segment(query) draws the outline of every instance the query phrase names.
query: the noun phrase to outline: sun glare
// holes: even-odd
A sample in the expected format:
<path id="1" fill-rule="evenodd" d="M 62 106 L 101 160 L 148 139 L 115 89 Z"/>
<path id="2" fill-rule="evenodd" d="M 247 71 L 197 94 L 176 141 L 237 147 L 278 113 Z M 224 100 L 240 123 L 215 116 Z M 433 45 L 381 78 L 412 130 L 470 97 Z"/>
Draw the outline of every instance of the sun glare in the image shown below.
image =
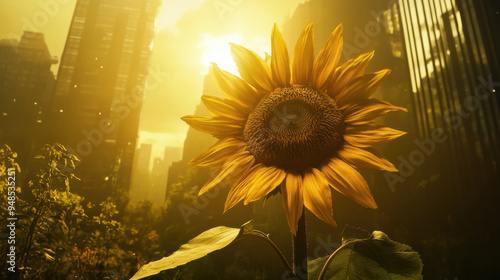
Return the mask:
<path id="1" fill-rule="evenodd" d="M 201 34 L 201 42 L 198 46 L 200 49 L 202 54 L 201 61 L 203 68 L 203 74 L 207 74 L 210 68 L 210 63 L 215 63 L 222 69 L 231 73 L 239 76 L 236 64 L 235 64 L 231 55 L 231 49 L 229 43 L 241 44 L 241 35 L 232 33 L 227 35 L 217 36 L 213 36 L 210 34 L 205 33 Z"/>

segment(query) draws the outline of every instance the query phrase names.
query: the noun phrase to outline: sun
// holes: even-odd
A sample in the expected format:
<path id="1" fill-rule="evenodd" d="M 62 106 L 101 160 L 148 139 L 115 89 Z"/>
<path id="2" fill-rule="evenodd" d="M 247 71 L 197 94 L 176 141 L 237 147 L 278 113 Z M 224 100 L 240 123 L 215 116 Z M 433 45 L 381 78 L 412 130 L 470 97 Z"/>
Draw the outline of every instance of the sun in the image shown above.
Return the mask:
<path id="1" fill-rule="evenodd" d="M 200 49 L 202 54 L 201 58 L 201 62 L 203 69 L 203 74 L 208 74 L 210 67 L 211 67 L 211 63 L 215 63 L 227 71 L 235 75 L 238 75 L 238 69 L 231 55 L 231 48 L 228 42 L 237 42 L 239 45 L 241 42 L 241 37 L 239 34 L 233 33 L 220 36 L 214 36 L 210 34 L 204 33 L 200 35 L 202 39 L 198 46 Z"/>

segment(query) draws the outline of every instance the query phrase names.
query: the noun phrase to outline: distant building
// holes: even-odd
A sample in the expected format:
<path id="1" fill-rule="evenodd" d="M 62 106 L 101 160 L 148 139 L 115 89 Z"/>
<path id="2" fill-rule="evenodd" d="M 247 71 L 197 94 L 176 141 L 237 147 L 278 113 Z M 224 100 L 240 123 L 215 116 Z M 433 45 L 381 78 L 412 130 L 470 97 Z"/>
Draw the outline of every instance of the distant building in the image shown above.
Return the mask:
<path id="1" fill-rule="evenodd" d="M 135 153 L 134 164 L 133 168 L 134 172 L 131 177 L 131 182 L 129 194 L 130 194 L 130 202 L 138 202 L 145 199 L 149 196 L 149 192 L 151 183 L 150 160 L 151 160 L 152 150 L 153 145 L 149 143 L 142 143 Z"/>
<path id="2" fill-rule="evenodd" d="M 183 149 L 182 147 L 165 147 L 163 159 L 157 168 L 153 167 L 153 176 L 155 179 L 155 187 L 158 191 L 158 197 L 159 195 L 162 203 L 168 190 L 164 187 L 168 185 L 168 181 L 170 177 L 170 169 L 173 164 L 178 161 L 182 159 Z"/>
<path id="3" fill-rule="evenodd" d="M 64 144 L 82 160 L 75 173 L 83 180 L 75 183 L 76 190 L 83 194 L 91 201 L 99 201 L 112 194 L 121 193 L 128 193 L 143 97 L 149 66 L 152 40 L 154 33 L 154 23 L 160 2 L 156 0 L 133 1 L 129 0 L 78 0 L 75 9 L 58 73 L 54 102 L 52 103 L 49 129 L 51 138 Z"/>
<path id="4" fill-rule="evenodd" d="M 201 132 L 189 127 L 182 150 L 182 158 L 180 161 L 176 161 L 171 164 L 168 170 L 168 178 L 166 186 L 167 187 L 166 196 L 167 197 L 169 193 L 169 187 L 177 181 L 178 177 L 184 174 L 189 167 L 188 162 L 206 150 L 216 142 L 216 138 L 208 134 Z M 211 75 L 210 74 L 205 76 L 203 90 L 203 95 L 220 96 L 220 94 Z M 200 103 L 196 108 L 194 115 L 201 116 L 209 116 L 210 114 L 206 108 Z"/>
<path id="5" fill-rule="evenodd" d="M 163 158 L 159 157 L 152 158 L 152 144 L 142 144 L 136 152 L 134 160 L 134 164 L 130 190 L 130 203 L 136 203 L 144 200 L 148 200 L 157 205 L 161 205 L 164 201 L 169 168 L 172 162 L 180 160 L 182 157 L 182 148 L 178 147 L 165 147 Z"/>
<path id="6" fill-rule="evenodd" d="M 164 159 L 158 157 L 154 159 L 152 171 L 151 176 L 151 185 L 150 200 L 154 203 L 160 205 L 164 202 L 166 191 L 165 187 L 167 183 L 168 177 L 168 173 L 170 165 L 181 158 L 182 149 L 179 147 L 165 147 Z"/>
<path id="7" fill-rule="evenodd" d="M 182 152 L 182 159 L 178 161 L 172 162 L 168 170 L 168 175 L 166 196 L 168 196 L 168 187 L 176 182 L 179 176 L 183 175 L 187 170 L 189 166 L 188 164 L 192 159 L 208 149 L 211 146 L 216 143 L 217 139 L 210 135 L 196 130 L 190 127 L 187 133 Z M 194 114 L 198 116 L 201 115 L 208 115 L 208 112 L 203 105 L 198 105 Z"/>
<path id="8" fill-rule="evenodd" d="M 51 57 L 42 33 L 25 31 L 19 42 L 13 39 L 5 40 L 0 40 L 0 143 L 9 145 L 18 155 L 18 162 L 24 170 L 26 161 L 35 154 L 40 147 L 35 147 L 35 139 L 38 135 L 48 112 L 48 104 L 51 98 L 55 80 L 54 75 L 50 69 L 53 64 L 57 63 L 57 59 Z"/>
<path id="9" fill-rule="evenodd" d="M 167 146 L 164 150 L 164 154 L 163 159 L 167 168 L 172 164 L 172 162 L 180 160 L 182 158 L 182 154 L 183 150 L 182 147 L 171 147 Z"/>

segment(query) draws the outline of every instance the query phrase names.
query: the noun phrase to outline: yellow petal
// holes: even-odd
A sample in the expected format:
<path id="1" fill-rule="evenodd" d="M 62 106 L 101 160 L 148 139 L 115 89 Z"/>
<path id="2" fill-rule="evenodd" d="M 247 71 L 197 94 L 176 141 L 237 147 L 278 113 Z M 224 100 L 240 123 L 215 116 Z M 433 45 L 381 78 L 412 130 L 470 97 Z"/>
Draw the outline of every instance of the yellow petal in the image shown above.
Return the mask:
<path id="1" fill-rule="evenodd" d="M 239 123 L 231 119 L 220 117 L 212 117 L 190 116 L 185 116 L 180 118 L 193 128 L 202 132 L 210 134 L 220 139 L 231 136 L 235 136 L 242 135 L 243 127 L 243 123 L 239 122 Z"/>
<path id="2" fill-rule="evenodd" d="M 302 176 L 299 174 L 288 173 L 285 181 L 281 185 L 281 190 L 284 208 L 289 226 L 293 234 L 296 235 L 299 220 L 302 215 L 303 209 L 303 203 Z"/>
<path id="3" fill-rule="evenodd" d="M 349 60 L 341 66 L 337 67 L 334 73 L 329 81 L 328 89 L 328 93 L 332 98 L 339 94 L 341 90 L 352 82 L 356 78 L 364 74 L 364 72 L 374 54 L 374 51 L 362 54 L 356 57 Z"/>
<path id="4" fill-rule="evenodd" d="M 271 74 L 269 66 L 262 58 L 255 53 L 239 45 L 233 44 L 231 42 L 231 50 L 233 58 L 238 68 L 238 71 L 243 79 L 251 85 L 257 89 L 263 91 L 268 92 L 272 92 L 274 89 L 274 85 L 271 79 Z"/>
<path id="5" fill-rule="evenodd" d="M 352 167 L 338 158 L 333 158 L 321 168 L 321 171 L 331 186 L 339 192 L 352 199 L 359 204 L 370 209 L 378 209 L 367 183 L 361 175 Z"/>
<path id="6" fill-rule="evenodd" d="M 293 84 L 306 86 L 310 84 L 312 80 L 312 74 L 314 59 L 313 32 L 313 24 L 309 23 L 305 28 L 300 35 L 295 47 L 292 62 L 292 80 Z"/>
<path id="7" fill-rule="evenodd" d="M 319 170 L 313 168 L 310 172 L 306 172 L 304 176 L 303 183 L 303 194 L 304 204 L 312 213 L 325 222 L 329 224 L 333 227 L 338 226 L 333 218 L 332 199 L 328 181 L 322 175 Z"/>
<path id="8" fill-rule="evenodd" d="M 222 140 L 220 140 L 206 151 L 190 161 L 189 164 L 194 166 L 203 167 L 208 167 L 222 165 L 238 151 L 243 149 L 246 146 L 244 140 L 232 137 L 229 137 Z"/>
<path id="9" fill-rule="evenodd" d="M 251 111 L 246 108 L 240 105 L 236 102 L 232 100 L 219 98 L 212 96 L 208 96 L 204 95 L 206 96 L 202 96 L 202 101 L 207 109 L 211 114 L 215 116 L 238 120 L 241 121 L 246 121 L 247 117 L 250 112 Z"/>
<path id="10" fill-rule="evenodd" d="M 346 108 L 343 112 L 344 116 L 344 120 L 347 124 L 352 125 L 357 125 L 366 123 L 370 122 L 383 115 L 391 111 L 401 111 L 408 112 L 406 108 L 395 106 L 387 102 L 381 100 L 375 99 L 363 99 L 357 103 Z"/>
<path id="11" fill-rule="evenodd" d="M 369 147 L 384 144 L 393 140 L 407 133 L 402 131 L 397 130 L 387 127 L 375 124 L 368 123 L 370 124 L 366 124 L 354 126 L 348 126 L 344 133 L 344 140 L 350 144 L 357 147 Z"/>
<path id="12" fill-rule="evenodd" d="M 287 47 L 282 37 L 276 24 L 276 22 L 273 27 L 271 39 L 272 48 L 271 65 L 272 78 L 278 87 L 284 87 L 290 85 L 290 67 L 289 56 L 288 52 Z"/>
<path id="13" fill-rule="evenodd" d="M 248 193 L 247 193 L 245 201 L 244 200 L 245 205 L 249 203 L 260 199 L 265 196 L 270 192 L 280 185 L 285 178 L 286 173 L 283 169 L 277 168 L 273 166 L 268 166 L 270 167 L 260 168 L 253 181 L 253 185 Z"/>
<path id="14" fill-rule="evenodd" d="M 255 106 L 260 100 L 260 96 L 244 81 L 240 78 L 226 71 L 222 70 L 214 63 L 212 63 L 212 73 L 217 86 L 220 92 L 230 99 L 245 107 L 251 108 Z"/>
<path id="15" fill-rule="evenodd" d="M 200 190 L 199 195 L 201 195 L 206 192 L 210 190 L 223 187 L 228 184 L 236 180 L 245 174 L 246 171 L 250 169 L 253 164 L 255 160 L 253 156 L 248 152 L 244 151 L 237 154 L 222 166 L 214 175 Z"/>
<path id="16" fill-rule="evenodd" d="M 314 64 L 313 69 L 313 87 L 317 89 L 322 89 L 327 84 L 327 80 L 331 77 L 333 73 L 336 68 L 341 55 L 343 43 L 343 39 L 342 34 L 343 30 L 343 26 L 341 23 L 332 33 L 330 37 L 326 43 L 322 48 Z"/>
<path id="17" fill-rule="evenodd" d="M 338 107 L 342 107 L 347 104 L 353 104 L 360 101 L 360 100 L 369 98 L 375 91 L 391 71 L 389 69 L 385 69 L 379 71 L 361 76 L 353 80 L 351 84 L 344 88 L 335 98 Z"/>
<path id="18" fill-rule="evenodd" d="M 258 163 L 252 167 L 244 174 L 244 178 L 240 178 L 231 189 L 226 199 L 224 213 L 228 210 L 234 206 L 240 201 L 245 198 L 245 197 L 248 192 L 252 187 L 257 177 L 257 174 L 260 174 L 261 170 L 265 168 L 264 164 Z"/>
<path id="19" fill-rule="evenodd" d="M 347 163 L 355 167 L 363 169 L 382 170 L 393 172 L 397 172 L 398 171 L 393 164 L 388 161 L 381 153 L 372 148 L 359 148 L 348 144 L 344 144 L 343 148 L 338 151 L 338 156 L 342 159 Z"/>

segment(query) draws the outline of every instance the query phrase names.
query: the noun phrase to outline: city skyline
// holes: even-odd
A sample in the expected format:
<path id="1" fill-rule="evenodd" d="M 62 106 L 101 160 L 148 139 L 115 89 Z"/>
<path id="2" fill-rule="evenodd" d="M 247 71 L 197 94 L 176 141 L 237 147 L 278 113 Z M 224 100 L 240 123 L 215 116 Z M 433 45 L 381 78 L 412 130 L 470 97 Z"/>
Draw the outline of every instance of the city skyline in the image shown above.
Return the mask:
<path id="1" fill-rule="evenodd" d="M 254 31 L 248 36 L 244 32 L 236 33 L 229 28 L 228 22 L 239 21 L 238 14 L 245 14 L 243 3 L 233 2 L 229 5 L 220 1 L 211 2 L 203 1 L 194 1 L 165 10 L 165 7 L 173 7 L 169 1 L 164 1 L 163 8 L 159 13 L 155 24 L 156 40 L 151 46 L 154 52 L 148 75 L 148 83 L 146 87 L 146 97 L 143 104 L 145 108 L 141 112 L 148 114 L 148 101 L 150 107 L 167 102 L 158 102 L 158 98 L 167 97 L 180 99 L 170 92 L 180 92 L 171 88 L 178 78 L 171 78 L 167 64 L 172 64 L 169 58 L 161 54 L 165 48 L 170 49 L 176 45 L 175 40 L 179 40 L 184 44 L 194 46 L 199 58 L 198 64 L 179 71 L 184 73 L 188 72 L 192 73 L 193 68 L 200 78 L 188 83 L 189 87 L 194 88 L 200 87 L 200 91 L 186 89 L 192 96 L 193 102 L 177 101 L 178 106 L 168 107 L 175 110 L 182 106 L 186 108 L 193 107 L 192 111 L 187 110 L 175 116 L 171 113 L 169 118 L 179 126 L 180 131 L 172 133 L 165 128 L 161 131 L 139 130 L 136 148 L 143 144 L 152 144 L 151 153 L 149 161 L 152 165 L 157 158 L 167 161 L 166 151 L 174 147 L 183 148 L 188 128 L 180 120 L 181 115 L 194 112 L 194 106 L 197 106 L 199 96 L 211 62 L 216 62 L 222 67 L 236 74 L 235 66 L 230 54 L 229 42 L 242 43 L 246 41 L 251 45 L 258 46 L 259 52 L 263 55 L 271 50 L 265 46 L 269 38 L 269 31 L 266 25 L 266 32 Z M 75 71 L 64 65 L 64 60 L 68 61 L 68 55 L 72 56 L 71 60 L 76 59 L 76 49 L 65 54 L 59 48 L 65 44 L 63 39 L 68 34 L 73 43 L 66 43 L 66 49 L 70 45 L 75 43 L 70 26 L 73 12 L 78 10 L 77 1 L 41 1 L 19 12 L 18 8 L 4 3 L 5 7 L 2 11 L 11 10 L 11 15 L 5 15 L 5 21 L 12 23 L 10 29 L 0 28 L 0 34 L 5 34 L 6 40 L 10 43 L 14 42 L 20 26 L 29 30 L 41 31 L 45 36 L 48 48 L 54 61 L 52 72 L 59 77 L 55 92 L 55 98 L 51 114 L 52 122 L 59 118 L 65 121 L 72 119 L 88 120 L 87 126 L 92 127 L 90 119 L 86 117 L 77 117 L 88 115 L 88 110 L 79 113 L 75 111 L 85 100 L 66 102 L 70 107 L 63 105 L 62 96 L 71 91 L 81 91 L 82 87 L 67 78 Z M 83 129 L 82 122 L 72 137 L 74 140 L 72 144 L 67 146 L 71 151 L 86 162 L 95 162 L 86 156 L 86 152 L 79 152 L 78 145 L 85 138 L 97 137 L 103 144 L 92 145 L 91 157 L 96 159 L 97 155 L 95 151 L 105 150 L 103 145 L 108 145 L 105 138 L 101 139 L 93 133 L 93 128 Z M 272 11 L 283 10 L 282 15 L 278 17 L 283 21 L 298 2 L 291 5 L 282 1 L 273 5 L 270 11 L 266 13 L 269 24 L 275 16 L 271 17 Z M 201 16 L 211 19 L 215 23 L 206 30 L 199 27 L 186 26 L 187 19 Z M 100 105 L 100 109 L 94 107 L 92 115 L 96 118 L 105 119 L 109 117 L 105 110 L 108 105 Z M 68 137 L 69 131 L 65 131 L 57 136 L 52 131 L 50 137 L 43 138 L 59 142 Z M 149 123 L 157 121 L 164 116 L 156 114 L 151 114 Z M 148 126 L 148 117 L 143 116 L 141 126 Z M 102 63 L 98 54 L 94 63 Z M 107 181 L 114 176 L 100 176 Z M 87 88 L 88 92 L 98 90 L 98 88 Z M 176 39 L 177 34 L 182 31 L 184 35 Z M 196 37 L 192 39 L 190 33 L 197 33 Z M 103 69 L 104 65 L 100 64 L 101 72 L 110 68 Z M 87 67 L 90 71 L 93 66 L 87 63 Z M 178 53 L 181 48 L 177 47 L 174 52 Z M 176 57 L 189 57 L 184 54 Z M 71 113 L 73 117 L 64 117 Z M 174 35 L 174 43 L 172 43 L 172 35 Z M 35 155 L 33 150 L 29 156 Z M 264 33 L 266 37 L 259 37 Z M 85 79 L 80 83 L 85 83 Z"/>
<path id="2" fill-rule="evenodd" d="M 180 3 L 164 0 L 157 17 L 152 61 L 149 71 L 149 84 L 144 102 L 145 109 L 142 113 L 139 143 L 153 143 L 153 155 L 162 156 L 164 148 L 168 146 L 182 147 L 187 131 L 187 126 L 180 120 L 180 116 L 193 113 L 202 91 L 203 76 L 208 73 L 210 62 L 215 62 L 223 66 L 234 65 L 229 50 L 229 42 L 244 44 L 258 51 L 263 56 L 267 53 L 270 40 L 269 26 L 276 22 L 281 25 L 303 0 L 285 1 L 286 0 L 275 1 L 270 5 L 262 0 L 251 4 L 243 1 L 210 1 L 204 0 L 188 1 Z M 0 15 L 7 24 L 0 26 L 0 38 L 20 37 L 23 27 L 44 33 L 52 55 L 60 59 L 76 0 L 51 0 L 35 2 L 22 7 L 9 2 L 0 3 Z M 260 12 L 260 21 L 250 25 L 241 24 L 245 22 L 251 22 L 251 12 Z M 160 104 L 174 104 L 179 104 L 165 111 Z M 205 22 L 210 24 L 192 24 L 195 17 L 200 23 Z M 52 66 L 52 71 L 57 74 L 58 66 Z M 187 61 L 182 60 L 188 56 L 192 57 Z M 267 9 L 259 9 L 266 5 Z"/>

